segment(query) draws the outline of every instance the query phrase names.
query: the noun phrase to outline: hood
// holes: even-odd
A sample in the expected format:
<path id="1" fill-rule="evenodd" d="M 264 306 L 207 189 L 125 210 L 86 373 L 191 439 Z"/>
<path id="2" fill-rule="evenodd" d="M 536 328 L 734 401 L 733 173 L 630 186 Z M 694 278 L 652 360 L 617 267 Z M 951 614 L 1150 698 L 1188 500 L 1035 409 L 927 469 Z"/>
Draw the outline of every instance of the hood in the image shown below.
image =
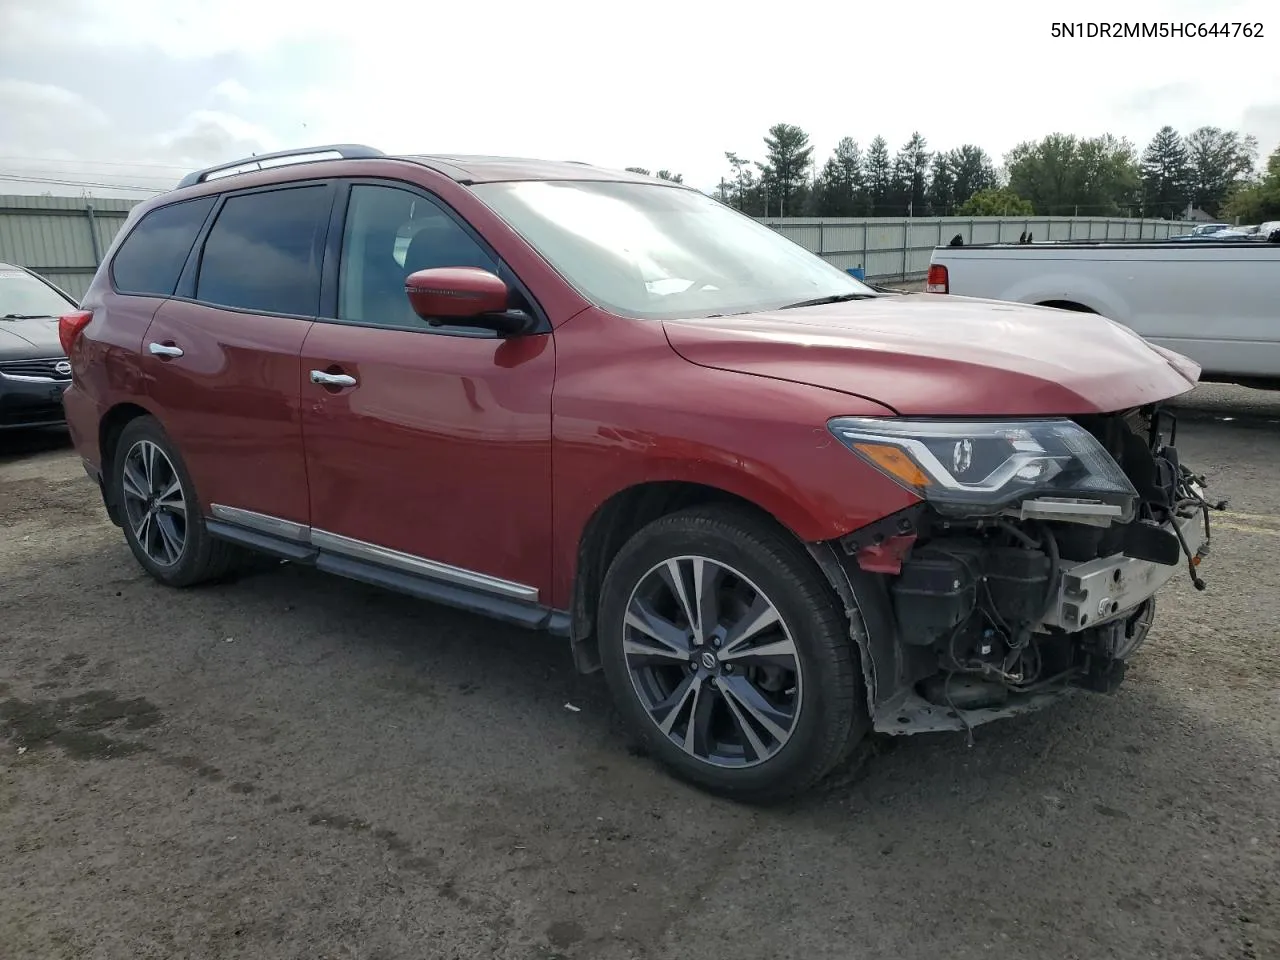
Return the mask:
<path id="1" fill-rule="evenodd" d="M 1189 391 L 1199 377 L 1199 366 L 1179 355 L 1157 350 L 1128 329 L 1100 316 L 1000 301 L 920 294 L 888 296 L 828 305 L 696 320 L 663 321 L 669 342 L 678 355 L 697 365 L 818 386 L 880 402 L 903 415 L 1032 416 L 1111 412 L 1161 400 Z"/>
<path id="2" fill-rule="evenodd" d="M 43 359 L 65 356 L 58 334 L 58 321 L 55 317 L 23 320 L 0 320 L 0 360 Z"/>

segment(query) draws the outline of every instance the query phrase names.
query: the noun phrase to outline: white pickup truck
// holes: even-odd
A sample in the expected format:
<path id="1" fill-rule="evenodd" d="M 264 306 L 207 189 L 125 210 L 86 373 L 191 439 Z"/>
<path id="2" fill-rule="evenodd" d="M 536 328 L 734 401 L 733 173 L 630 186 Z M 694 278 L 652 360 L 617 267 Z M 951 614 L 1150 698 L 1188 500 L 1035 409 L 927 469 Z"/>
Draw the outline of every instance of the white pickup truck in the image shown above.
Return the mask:
<path id="1" fill-rule="evenodd" d="M 1202 367 L 1202 380 L 1228 382 L 1273 389 L 1280 388 L 1280 244 L 1245 240 L 1225 241 L 1197 240 L 1129 242 L 1053 242 L 940 246 L 932 254 L 926 292 L 1024 303 L 1099 314 L 1126 326 L 1149 341 L 1189 357 Z"/>

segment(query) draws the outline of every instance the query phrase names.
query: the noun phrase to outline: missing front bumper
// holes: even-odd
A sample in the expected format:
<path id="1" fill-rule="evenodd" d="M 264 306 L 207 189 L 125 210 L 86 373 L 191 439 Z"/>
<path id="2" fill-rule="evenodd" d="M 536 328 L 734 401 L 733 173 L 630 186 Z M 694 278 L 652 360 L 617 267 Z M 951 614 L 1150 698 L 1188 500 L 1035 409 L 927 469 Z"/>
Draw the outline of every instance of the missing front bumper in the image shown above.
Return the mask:
<path id="1" fill-rule="evenodd" d="M 1078 632 L 1128 617 L 1173 577 L 1186 569 L 1184 562 L 1171 565 L 1116 554 L 1087 561 L 1062 564 L 1056 598 L 1041 623 L 1041 629 L 1054 628 L 1069 632 Z M 1176 528 L 1195 563 L 1207 552 L 1208 538 L 1203 510 L 1197 507 L 1188 515 L 1177 518 Z M 1167 522 L 1162 528 L 1173 531 L 1176 525 Z"/>

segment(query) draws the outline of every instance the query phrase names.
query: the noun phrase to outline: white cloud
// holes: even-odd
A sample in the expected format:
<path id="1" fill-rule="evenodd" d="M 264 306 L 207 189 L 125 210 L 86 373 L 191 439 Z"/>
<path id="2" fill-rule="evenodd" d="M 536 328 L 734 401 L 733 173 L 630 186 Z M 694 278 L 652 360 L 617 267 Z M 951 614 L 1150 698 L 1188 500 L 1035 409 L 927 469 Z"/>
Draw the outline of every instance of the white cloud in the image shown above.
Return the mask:
<path id="1" fill-rule="evenodd" d="M 921 0 L 910 5 L 852 5 L 842 0 L 817 0 L 784 8 L 759 0 L 736 4 L 686 3 L 671 15 L 577 0 L 493 0 L 481 16 L 463 5 L 443 6 L 412 0 L 366 0 L 355 16 L 299 15 L 299 5 L 246 0 L 47 0 L 0 13 L 0 46 L 49 51 L 48 74 L 56 77 L 60 57 L 114 57 L 155 64 L 158 101 L 188 118 L 177 130 L 153 129 L 133 143 L 106 138 L 93 124 L 46 132 L 42 150 L 65 149 L 100 160 L 104 149 L 158 150 L 165 162 L 234 160 L 237 150 L 361 140 L 391 151 L 491 152 L 672 169 L 705 187 L 727 172 L 724 150 L 760 160 L 765 129 L 779 120 L 799 124 L 810 133 L 820 163 L 843 135 L 865 144 L 881 133 L 895 150 L 917 129 L 938 149 L 975 141 L 998 158 L 1017 142 L 1056 131 L 1127 136 L 1140 147 L 1166 122 L 1185 132 L 1205 123 L 1257 134 L 1264 154 L 1280 142 L 1273 91 L 1280 88 L 1273 0 L 1083 0 L 1058 9 L 1031 4 Z M 1111 22 L 1262 22 L 1264 38 L 1070 39 L 1052 37 L 1051 22 Z M 161 78 L 185 76 L 198 63 L 229 78 L 186 99 Z M 127 98 L 101 107 L 130 129 L 146 128 L 149 103 Z M 227 112 L 196 112 L 210 103 Z"/>
<path id="2" fill-rule="evenodd" d="M 263 54 L 284 41 L 304 41 L 322 36 L 340 35 L 350 18 L 316 12 L 314 8 L 294 2 L 250 0 L 49 0 L 19 8 L 19 0 L 9 0 L 6 10 L 0 12 L 0 26 L 10 41 L 21 38 L 29 42 L 71 44 L 151 51 L 179 61 L 225 54 Z"/>
<path id="3" fill-rule="evenodd" d="M 16 79 L 0 79 L 0 117 L 4 117 L 4 138 L 10 142 L 22 142 L 32 139 L 51 139 L 63 136 L 70 130 L 95 133 L 109 125 L 109 116 L 78 93 L 52 84 L 30 82 Z"/>
<path id="4" fill-rule="evenodd" d="M 216 100 L 220 99 L 232 104 L 243 104 L 249 102 L 252 98 L 251 92 L 237 80 L 229 78 L 216 85 L 211 92 L 211 97 Z"/>

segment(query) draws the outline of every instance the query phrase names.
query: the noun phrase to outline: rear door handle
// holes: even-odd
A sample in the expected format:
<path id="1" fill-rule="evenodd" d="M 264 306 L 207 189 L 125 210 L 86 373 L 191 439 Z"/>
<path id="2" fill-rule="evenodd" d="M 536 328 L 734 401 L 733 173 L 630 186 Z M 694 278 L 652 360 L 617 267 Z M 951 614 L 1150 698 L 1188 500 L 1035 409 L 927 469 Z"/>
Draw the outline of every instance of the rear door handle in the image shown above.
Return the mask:
<path id="1" fill-rule="evenodd" d="M 148 346 L 149 352 L 153 355 L 172 358 L 179 358 L 184 355 L 184 351 L 177 346 L 151 342 Z"/>
<path id="2" fill-rule="evenodd" d="M 313 384 L 338 387 L 351 387 L 356 385 L 357 381 L 354 377 L 344 374 L 331 374 L 321 370 L 312 369 L 310 373 L 310 379 Z"/>

